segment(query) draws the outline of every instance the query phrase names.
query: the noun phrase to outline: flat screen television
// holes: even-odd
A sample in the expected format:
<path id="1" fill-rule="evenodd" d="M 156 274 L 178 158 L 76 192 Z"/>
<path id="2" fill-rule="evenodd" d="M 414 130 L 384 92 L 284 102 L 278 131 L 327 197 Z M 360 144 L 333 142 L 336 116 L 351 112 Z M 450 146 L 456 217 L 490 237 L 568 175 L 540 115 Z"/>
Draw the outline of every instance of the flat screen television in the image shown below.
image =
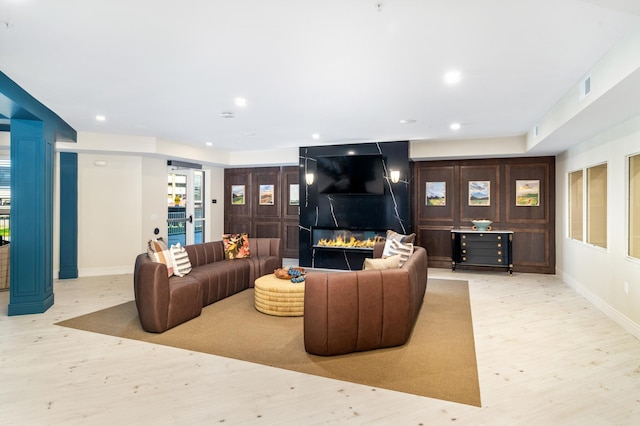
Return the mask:
<path id="1" fill-rule="evenodd" d="M 320 156 L 316 158 L 317 164 L 317 185 L 319 193 L 324 194 L 367 194 L 380 195 L 384 194 L 384 180 L 383 155 L 345 155 L 343 156 Z"/>

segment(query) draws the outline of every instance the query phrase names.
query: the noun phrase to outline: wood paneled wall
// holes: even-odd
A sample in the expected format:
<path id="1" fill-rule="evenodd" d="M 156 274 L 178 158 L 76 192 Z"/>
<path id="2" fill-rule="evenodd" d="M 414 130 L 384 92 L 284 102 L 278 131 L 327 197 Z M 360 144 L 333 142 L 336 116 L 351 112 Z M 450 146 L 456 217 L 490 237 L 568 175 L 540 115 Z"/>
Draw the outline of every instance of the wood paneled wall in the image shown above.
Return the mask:
<path id="1" fill-rule="evenodd" d="M 493 221 L 492 228 L 514 231 L 513 246 L 514 272 L 555 273 L 555 157 L 532 157 L 473 160 L 422 161 L 413 163 L 414 200 L 413 211 L 417 244 L 427 248 L 429 256 L 429 265 L 435 267 L 451 267 L 451 229 L 472 227 L 471 219 L 489 219 Z M 539 180 L 539 206 L 516 205 L 516 180 Z M 485 206 L 469 205 L 469 181 L 490 181 L 490 204 Z M 442 206 L 427 206 L 426 182 L 446 182 L 446 204 Z"/>
<path id="2" fill-rule="evenodd" d="M 298 228 L 299 206 L 290 204 L 290 191 L 291 185 L 298 185 L 298 166 L 289 166 L 287 167 L 272 167 L 225 169 L 225 203 L 224 228 L 226 233 L 246 233 L 251 237 L 280 237 L 283 242 L 283 257 L 298 258 Z M 274 185 L 273 204 L 265 205 L 260 205 L 260 185 Z M 245 195 L 244 204 L 231 204 L 232 196 L 231 191 L 232 185 L 245 185 Z"/>

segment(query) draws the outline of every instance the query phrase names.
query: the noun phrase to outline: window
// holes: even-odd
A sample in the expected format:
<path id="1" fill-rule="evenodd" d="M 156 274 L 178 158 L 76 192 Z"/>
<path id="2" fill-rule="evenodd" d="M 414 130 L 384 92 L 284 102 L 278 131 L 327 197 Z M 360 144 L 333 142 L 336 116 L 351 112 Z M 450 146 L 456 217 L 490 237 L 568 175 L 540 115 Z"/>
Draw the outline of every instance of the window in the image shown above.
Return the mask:
<path id="1" fill-rule="evenodd" d="M 583 188 L 584 184 L 583 179 L 583 171 L 579 170 L 569 174 L 569 236 L 570 238 L 582 241 L 583 237 Z"/>
<path id="2" fill-rule="evenodd" d="M 607 248 L 607 163 L 569 173 L 569 238 L 589 243 L 603 248 Z"/>
<path id="3" fill-rule="evenodd" d="M 629 245 L 628 249 L 630 257 L 640 258 L 640 154 L 629 157 Z"/>
<path id="4" fill-rule="evenodd" d="M 587 168 L 587 242 L 603 248 L 607 247 L 607 163 Z"/>

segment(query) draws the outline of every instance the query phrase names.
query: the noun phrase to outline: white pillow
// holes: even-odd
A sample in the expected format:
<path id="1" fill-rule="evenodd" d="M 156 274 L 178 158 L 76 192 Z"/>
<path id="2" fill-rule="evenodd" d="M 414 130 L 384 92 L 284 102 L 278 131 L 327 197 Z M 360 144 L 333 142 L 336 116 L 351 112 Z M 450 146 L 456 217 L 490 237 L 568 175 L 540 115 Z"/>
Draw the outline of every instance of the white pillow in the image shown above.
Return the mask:
<path id="1" fill-rule="evenodd" d="M 185 248 L 180 245 L 180 243 L 176 243 L 170 247 L 170 251 L 173 265 L 173 271 L 176 276 L 182 277 L 188 274 L 192 269 L 191 263 Z"/>
<path id="2" fill-rule="evenodd" d="M 363 270 L 376 270 L 397 269 L 399 266 L 401 256 L 399 254 L 383 258 L 365 258 L 363 268 Z"/>
<path id="3" fill-rule="evenodd" d="M 400 256 L 399 268 L 406 262 L 413 252 L 413 243 L 402 243 L 395 240 L 391 240 L 390 249 L 391 256 L 396 255 Z"/>

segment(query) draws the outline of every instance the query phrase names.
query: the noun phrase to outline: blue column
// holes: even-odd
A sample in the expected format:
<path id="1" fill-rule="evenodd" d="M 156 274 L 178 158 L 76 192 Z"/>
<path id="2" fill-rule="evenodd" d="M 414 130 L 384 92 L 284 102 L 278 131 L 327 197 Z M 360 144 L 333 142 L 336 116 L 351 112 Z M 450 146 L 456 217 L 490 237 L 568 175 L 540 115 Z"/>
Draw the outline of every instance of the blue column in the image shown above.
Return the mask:
<path id="1" fill-rule="evenodd" d="M 8 308 L 8 315 L 43 313 L 54 304 L 52 255 L 53 243 L 53 178 L 54 132 L 46 127 L 42 121 L 22 119 L 11 119 L 10 127 L 11 139 L 11 184 L 12 200 L 10 225 L 12 234 L 10 249 L 10 302 Z"/>
<path id="2" fill-rule="evenodd" d="M 78 162 L 77 153 L 61 152 L 59 164 L 60 176 L 60 262 L 59 279 L 69 279 L 78 277 L 78 268 L 77 263 L 78 245 L 77 241 L 78 227 Z"/>

